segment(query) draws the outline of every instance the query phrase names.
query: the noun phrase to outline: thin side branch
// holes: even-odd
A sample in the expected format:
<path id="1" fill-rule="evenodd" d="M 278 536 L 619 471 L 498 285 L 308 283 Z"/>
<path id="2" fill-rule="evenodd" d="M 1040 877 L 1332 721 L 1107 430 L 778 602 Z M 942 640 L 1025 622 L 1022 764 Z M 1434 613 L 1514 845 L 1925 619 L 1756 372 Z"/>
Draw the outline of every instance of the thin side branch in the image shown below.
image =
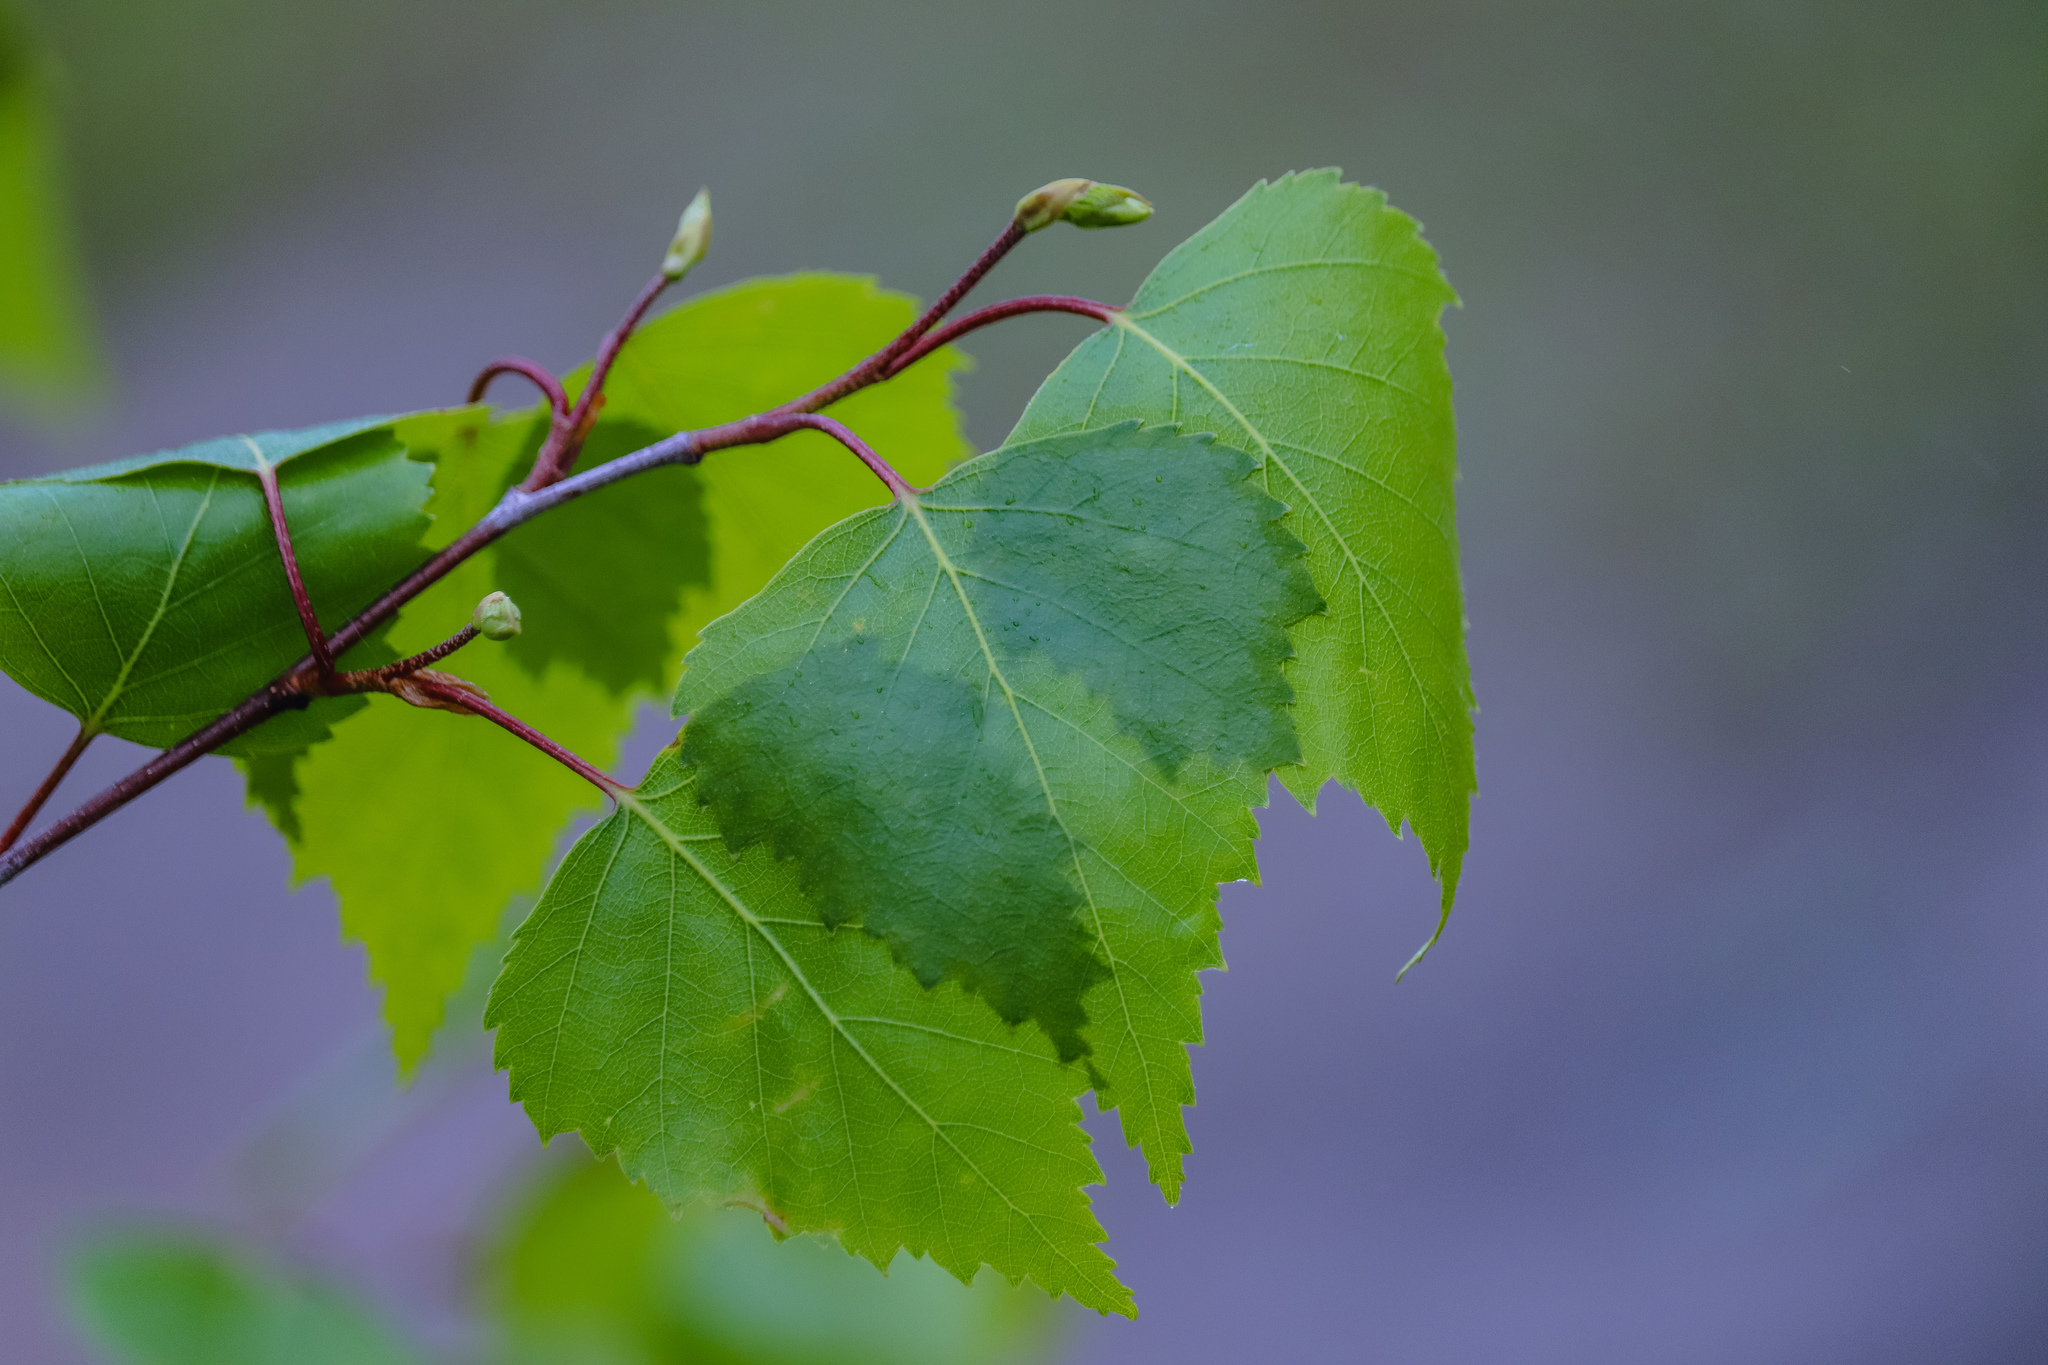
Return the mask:
<path id="1" fill-rule="evenodd" d="M 526 378 L 542 391 L 553 414 L 566 418 L 570 410 L 570 403 L 560 382 L 551 372 L 537 362 L 521 356 L 507 356 L 495 360 L 485 367 L 473 382 L 466 401 L 472 405 L 480 402 L 491 380 L 501 374 L 515 374 Z"/>
<path id="2" fill-rule="evenodd" d="M 920 491 L 912 486 L 885 460 L 852 431 L 837 420 L 816 414 L 791 414 L 786 420 L 790 429 L 807 428 L 824 432 L 837 440 L 855 455 L 878 477 L 894 496 L 900 499 L 910 498 Z"/>
<path id="3" fill-rule="evenodd" d="M 280 711 L 305 705 L 307 697 L 288 694 L 273 684 L 91 798 L 75 810 L 0 856 L 0 885 L 13 879 L 17 874 L 83 831 L 220 745 L 244 733 Z"/>
<path id="4" fill-rule="evenodd" d="M 532 493 L 561 480 L 575 464 L 583 443 L 603 403 L 605 385 L 617 357 L 655 300 L 672 281 L 665 272 L 657 272 L 636 296 L 619 324 L 605 335 L 588 380 L 573 408 L 552 423 L 550 433 L 521 489 Z"/>
<path id="5" fill-rule="evenodd" d="M 442 674 L 426 671 L 413 676 L 411 690 L 437 701 L 447 709 L 468 712 L 488 719 L 590 782 L 609 798 L 630 788 L 610 777 L 567 749 L 517 718 L 490 703 L 475 686 Z"/>
<path id="6" fill-rule="evenodd" d="M 87 730 L 82 722 L 79 732 L 45 778 L 14 818 L 0 838 L 0 854 L 11 849 L 24 831 L 60 784 L 97 732 Z"/>
<path id="7" fill-rule="evenodd" d="M 923 336 L 890 363 L 885 376 L 892 378 L 933 351 L 975 330 L 1011 317 L 1040 312 L 1060 312 L 1087 316 L 1107 324 L 1121 308 L 1074 296 L 1039 295 L 1021 297 L 975 311 Z"/>
<path id="8" fill-rule="evenodd" d="M 474 625 L 465 626 L 453 636 L 425 651 L 378 668 L 336 674 L 329 683 L 331 691 L 340 694 L 388 690 L 389 682 L 418 672 L 448 656 L 477 638 L 480 633 Z"/>
<path id="9" fill-rule="evenodd" d="M 765 413 L 693 432 L 682 432 L 582 473 L 563 477 L 574 461 L 582 431 L 601 400 L 601 382 L 628 336 L 666 283 L 666 276 L 648 283 L 611 336 L 581 400 L 566 421 L 551 394 L 552 432 L 526 482 L 510 490 L 483 519 L 322 642 L 316 620 L 308 629 L 309 642 L 324 644 L 326 661 L 340 656 L 456 567 L 515 527 L 576 497 L 647 470 L 674 464 L 694 465 L 712 450 L 766 443 L 797 429 L 821 429 L 845 442 L 899 496 L 916 490 L 840 423 L 811 415 L 841 398 L 889 377 L 945 340 L 910 355 L 924 336 L 1027 234 L 1013 221 L 944 295 L 898 338 L 835 380 Z M 34 837 L 0 854 L 0 886 L 73 837 L 201 757 L 281 711 L 305 707 L 338 677 L 318 652 L 300 659 L 264 689 L 93 797 Z M 625 788 L 522 722 L 478 700 L 467 685 L 448 677 L 450 704 L 485 716 L 565 764 L 609 794 Z M 420 668 L 388 682 L 440 690 L 445 676 Z M 298 584 L 278 501 L 272 513 L 287 567 Z M 1053 309 L 1105 317 L 1108 307 L 1077 299 L 1081 307 Z M 944 335 L 948 340 L 984 323 L 972 314 Z M 309 603 L 302 610 L 302 620 L 311 620 Z"/>
<path id="10" fill-rule="evenodd" d="M 892 374 L 891 366 L 954 308 L 981 279 L 1028 234 L 1014 220 L 935 304 L 892 342 L 837 379 L 772 411 L 776 413 L 814 412 Z"/>
<path id="11" fill-rule="evenodd" d="M 332 674 L 334 654 L 330 650 L 304 585 L 287 524 L 275 467 L 259 457 L 256 471 L 263 493 L 275 539 L 283 564 L 293 601 L 311 650 L 311 655 L 322 677 Z"/>

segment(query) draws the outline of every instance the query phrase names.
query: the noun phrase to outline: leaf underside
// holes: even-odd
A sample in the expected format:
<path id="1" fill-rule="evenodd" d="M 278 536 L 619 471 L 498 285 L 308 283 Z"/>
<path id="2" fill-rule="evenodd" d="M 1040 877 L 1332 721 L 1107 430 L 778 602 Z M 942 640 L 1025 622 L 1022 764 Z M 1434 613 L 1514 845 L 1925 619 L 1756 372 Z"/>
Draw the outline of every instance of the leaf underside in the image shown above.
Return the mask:
<path id="1" fill-rule="evenodd" d="M 1080 1186 L 1101 1180 L 1078 1121 L 1084 1074 L 1063 1064 L 1040 1032 L 1011 1029 L 953 985 L 927 990 L 894 964 L 882 943 L 822 926 L 789 865 L 760 850 L 731 855 L 693 789 L 693 777 L 667 750 L 638 790 L 575 845 L 516 938 L 485 1015 L 513 1091 L 544 1137 L 572 1130 L 674 1205 L 706 1200 L 752 1205 L 780 1232 L 823 1230 L 882 1268 L 905 1248 L 970 1281 L 982 1262 L 1103 1311 L 1133 1312 Z"/>
<path id="2" fill-rule="evenodd" d="M 800 865 L 800 881 L 828 925 L 855 922 L 886 942 L 924 985 L 957 977 L 1009 1022 L 1036 1019 L 1068 1059 L 1084 1053 L 1082 998 L 1118 960 L 1101 927 L 1102 899 L 1131 893 L 1090 881 L 1088 829 L 1130 813 L 1104 804 L 1119 785 L 1099 776 L 1105 760 L 1172 790 L 1198 755 L 1205 771 L 1243 765 L 1262 771 L 1299 755 L 1287 720 L 1286 627 L 1318 606 L 1279 506 L 1248 481 L 1252 459 L 1208 440 L 1131 426 L 1018 447 L 963 465 L 926 493 L 844 522 L 819 538 L 757 597 L 704 632 L 675 703 L 694 716 L 681 750 L 732 849 L 765 842 Z"/>

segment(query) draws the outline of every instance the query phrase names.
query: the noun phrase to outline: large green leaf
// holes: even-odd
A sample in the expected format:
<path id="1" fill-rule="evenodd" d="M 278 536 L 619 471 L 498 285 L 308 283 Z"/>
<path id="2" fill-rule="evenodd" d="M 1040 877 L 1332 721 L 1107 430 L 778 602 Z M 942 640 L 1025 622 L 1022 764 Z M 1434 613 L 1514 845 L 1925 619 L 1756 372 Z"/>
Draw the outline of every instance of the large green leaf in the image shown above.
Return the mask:
<path id="1" fill-rule="evenodd" d="M 1454 517 L 1455 425 L 1439 315 L 1456 298 L 1413 220 L 1387 206 L 1380 191 L 1342 183 L 1337 171 L 1315 171 L 1260 184 L 1159 264 L 1112 326 L 1083 342 L 1039 390 L 1010 438 L 1015 443 L 1136 418 L 1213 432 L 1261 458 L 1266 487 L 1294 510 L 1289 525 L 1309 545 L 1309 563 L 1329 610 L 1293 627 L 1299 658 L 1290 665 L 1304 760 L 1279 775 L 1306 805 L 1330 778 L 1357 789 L 1398 831 L 1404 821 L 1419 834 L 1449 913 L 1467 840 L 1469 798 L 1475 789 L 1469 688 Z"/>
<path id="2" fill-rule="evenodd" d="M 1303 761 L 1278 769 L 1283 781 L 1311 809 L 1319 786 L 1332 777 L 1357 789 L 1398 829 L 1405 819 L 1417 832 L 1443 888 L 1439 925 L 1455 894 L 1473 788 L 1469 687 L 1453 516 L 1454 426 L 1439 314 L 1454 297 L 1412 220 L 1386 207 L 1383 196 L 1323 171 L 1263 183 L 1160 263 L 1113 326 L 1084 341 L 1039 390 L 1009 439 L 1012 445 L 1135 419 L 1215 432 L 1259 458 L 1265 487 L 1292 509 L 1286 525 L 1309 545 L 1308 563 L 1328 609 L 1290 628 L 1299 655 L 1288 664 Z M 1171 1202 L 1189 1144 L 1180 1109 L 1194 1100 L 1185 1045 L 1201 1041 L 1197 988 L 1186 974 L 1127 973 L 1086 997 L 1101 1106 L 1119 1108 L 1126 1138 L 1144 1149 L 1154 1179 Z M 1173 941 L 1186 971 L 1222 965 L 1214 943 L 1213 898 Z M 1216 858 L 1238 850 L 1243 870 L 1219 876 L 1253 876 L 1249 852 L 1234 829 L 1214 836 Z"/>
<path id="3" fill-rule="evenodd" d="M 61 187 L 58 134 L 49 108 L 51 83 L 42 58 L 10 0 L 0 0 L 0 378 L 30 397 L 43 400 L 77 394 L 98 381 L 100 362 Z"/>
<path id="4" fill-rule="evenodd" d="M 276 468 L 286 514 L 310 598 L 327 628 L 334 629 L 420 561 L 429 469 L 411 460 L 385 418 L 308 429 L 235 437 L 0 487 L 0 667 L 31 691 L 74 713 L 86 729 L 165 748 L 236 705 L 307 650 L 255 471 L 259 462 Z M 328 724 L 363 704 L 345 697 L 277 716 L 227 747 L 238 754 L 290 752 L 326 735 Z M 381 643 L 368 642 L 352 663 L 380 657 Z"/>
<path id="5" fill-rule="evenodd" d="M 1046 1357 L 1056 1316 L 1042 1293 L 1006 1285 L 990 1271 L 965 1287 L 934 1265 L 901 1253 L 882 1277 L 815 1235 L 776 1240 L 763 1236 L 759 1220 L 741 1210 L 693 1207 L 674 1218 L 650 1192 L 628 1183 L 613 1163 L 584 1160 L 552 1177 L 525 1204 L 486 1263 L 486 1295 L 515 1365 L 664 1365 L 679 1361 L 716 1361 L 723 1365 L 1016 1365 Z"/>
<path id="6" fill-rule="evenodd" d="M 1036 1031 L 1014 1031 L 953 984 L 923 989 L 872 938 L 827 930 L 796 883 L 795 868 L 762 850 L 730 855 L 693 790 L 693 777 L 668 750 L 656 761 L 640 789 L 574 846 L 520 931 L 486 1010 L 498 1061 L 543 1137 L 576 1130 L 599 1156 L 617 1152 L 625 1171 L 674 1206 L 710 1202 L 752 1205 L 780 1232 L 833 1231 L 846 1248 L 885 1268 L 905 1248 L 970 1281 L 984 1260 L 1013 1281 L 1022 1276 L 1102 1311 L 1132 1311 L 1080 1186 L 1099 1181 L 1075 1098 L 1087 1083 Z"/>
<path id="7" fill-rule="evenodd" d="M 1126 867 L 1105 885 L 1089 877 L 1086 855 L 1105 851 L 1089 834 L 1129 819 L 1134 809 L 1111 800 L 1131 769 L 1171 789 L 1196 755 L 1213 768 L 1264 770 L 1299 757 L 1286 712 L 1286 627 L 1318 607 L 1294 538 L 1279 527 L 1284 508 L 1247 480 L 1255 463 L 1242 452 L 1136 424 L 1011 448 L 960 467 L 926 493 L 852 519 L 820 537 L 755 599 L 706 630 L 675 702 L 694 716 L 681 749 L 731 848 L 769 842 L 778 857 L 793 857 L 826 925 L 856 922 L 887 942 L 924 985 L 956 976 L 1012 1023 L 1035 1018 L 1068 1058 L 1082 1053 L 1083 993 L 1130 962 L 1157 962 L 1147 943 L 1110 943 L 1102 921 L 1133 895 Z"/>
<path id="8" fill-rule="evenodd" d="M 212 1241 L 183 1233 L 131 1232 L 103 1237 L 85 1247 L 69 1267 L 73 1311 L 85 1333 L 113 1359 L 132 1365 L 417 1365 L 421 1358 L 402 1346 L 362 1307 L 332 1286 L 283 1271 Z"/>
<path id="9" fill-rule="evenodd" d="M 404 653 L 426 648 L 459 628 L 484 592 L 507 589 L 526 612 L 526 631 L 507 647 L 477 642 L 444 666 L 482 685 L 496 702 L 602 767 L 610 767 L 639 702 L 673 685 L 678 660 L 700 626 L 748 597 L 812 534 L 873 501 L 874 479 L 838 445 L 809 432 L 766 447 L 718 452 L 698 468 L 658 470 L 607 488 L 528 523 L 430 589 L 404 611 L 389 638 Z M 536 889 L 568 822 L 598 799 L 579 779 L 485 722 L 378 700 L 289 770 L 252 772 L 252 791 L 292 839 L 296 876 L 333 882 L 347 935 L 364 941 L 404 1069 L 420 1060 L 475 947 L 489 941 L 510 898 Z M 625 348 L 584 463 L 678 429 L 706 426 L 766 408 L 833 377 L 887 341 L 915 317 L 913 301 L 853 277 L 808 275 L 746 283 L 689 302 L 645 326 Z M 449 543 L 523 474 L 539 436 L 532 412 L 493 422 L 476 410 L 411 419 L 398 430 L 417 457 L 437 462 L 432 545 Z M 904 452 L 911 477 L 934 478 L 964 447 L 950 400 L 951 353 L 842 406 L 866 430 Z"/>

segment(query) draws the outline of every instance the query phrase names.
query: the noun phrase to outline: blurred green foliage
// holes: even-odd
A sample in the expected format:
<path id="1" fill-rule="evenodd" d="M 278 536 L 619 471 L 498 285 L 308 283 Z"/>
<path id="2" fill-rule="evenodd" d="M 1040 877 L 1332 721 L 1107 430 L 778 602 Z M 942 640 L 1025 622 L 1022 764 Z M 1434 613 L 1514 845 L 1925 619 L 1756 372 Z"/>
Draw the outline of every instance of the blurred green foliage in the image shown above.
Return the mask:
<path id="1" fill-rule="evenodd" d="M 413 1365 L 420 1358 L 396 1343 L 366 1310 L 330 1286 L 287 1271 L 220 1239 L 183 1230 L 119 1232 L 87 1245 L 69 1266 L 74 1314 L 87 1335 L 111 1359 L 129 1365 Z"/>
<path id="2" fill-rule="evenodd" d="M 1034 1288 L 1013 1288 L 987 1269 L 969 1288 L 933 1263 L 900 1254 L 885 1277 L 821 1237 L 763 1238 L 759 1216 L 746 1210 L 697 1207 L 672 1220 L 652 1193 L 627 1183 L 614 1164 L 584 1161 L 541 1184 L 512 1219 L 488 1261 L 484 1291 L 487 1311 L 504 1331 L 507 1359 L 515 1365 L 1016 1365 L 1045 1357 L 1056 1336 L 1057 1314 L 1050 1299 Z"/>
<path id="3" fill-rule="evenodd" d="M 885 1277 L 819 1237 L 770 1241 L 751 1212 L 700 1207 L 671 1220 L 655 1196 L 626 1182 L 614 1163 L 585 1160 L 554 1168 L 512 1202 L 481 1267 L 478 1306 L 483 1359 L 510 1365 L 1021 1365 L 1046 1359 L 1058 1339 L 1058 1312 L 1042 1291 L 1011 1287 L 990 1271 L 969 1288 L 932 1263 L 901 1255 Z M 153 1228 L 106 1233 L 84 1245 L 68 1266 L 73 1314 L 89 1340 L 118 1365 L 416 1365 L 428 1358 L 390 1333 L 372 1311 L 337 1286 L 290 1268 L 224 1235 Z"/>
<path id="4" fill-rule="evenodd" d="M 48 58 L 10 2 L 0 0 L 0 383 L 18 399 L 43 408 L 55 408 L 89 394 L 100 383 L 101 366 L 64 197 L 59 147 L 52 110 L 53 78 Z"/>

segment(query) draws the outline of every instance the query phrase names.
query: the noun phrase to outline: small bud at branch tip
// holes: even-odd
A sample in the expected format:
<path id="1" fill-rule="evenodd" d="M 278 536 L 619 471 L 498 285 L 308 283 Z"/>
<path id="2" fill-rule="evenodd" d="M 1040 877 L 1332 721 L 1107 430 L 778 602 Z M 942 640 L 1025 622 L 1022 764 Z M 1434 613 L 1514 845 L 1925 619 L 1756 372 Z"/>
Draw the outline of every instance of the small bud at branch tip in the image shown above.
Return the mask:
<path id="1" fill-rule="evenodd" d="M 1014 222 L 1028 234 L 1062 220 L 1083 228 L 1102 228 L 1128 225 L 1144 221 L 1153 212 L 1150 202 L 1134 191 L 1085 179 L 1065 179 L 1047 184 L 1018 201 Z"/>
<path id="2" fill-rule="evenodd" d="M 681 215 L 677 231 L 662 264 L 662 273 L 672 282 L 682 279 L 708 253 L 712 232 L 712 221 L 708 189 L 701 189 Z"/>
<path id="3" fill-rule="evenodd" d="M 472 624 L 480 635 L 494 641 L 505 641 L 519 634 L 522 628 L 521 613 L 515 603 L 503 591 L 494 591 L 482 599 L 473 611 Z"/>

